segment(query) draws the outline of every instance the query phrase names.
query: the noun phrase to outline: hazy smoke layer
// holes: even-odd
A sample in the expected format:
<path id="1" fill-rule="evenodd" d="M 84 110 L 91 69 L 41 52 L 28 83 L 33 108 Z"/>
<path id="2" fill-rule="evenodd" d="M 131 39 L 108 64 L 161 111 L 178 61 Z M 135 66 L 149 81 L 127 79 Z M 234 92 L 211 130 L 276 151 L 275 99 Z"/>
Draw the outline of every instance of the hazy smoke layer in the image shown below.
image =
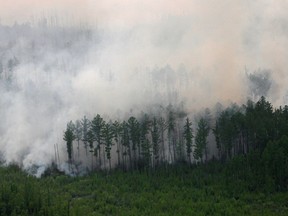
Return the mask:
<path id="1" fill-rule="evenodd" d="M 230 1 L 226 0 L 218 1 L 163 1 L 128 1 L 80 1 L 75 0 L 49 1 L 26 0 L 22 1 L 8 1 L 0 0 L 1 5 L 0 48 L 0 75 L 1 79 L 0 118 L 0 148 L 3 153 L 3 159 L 8 163 L 16 161 L 28 169 L 32 164 L 43 165 L 52 162 L 54 155 L 54 144 L 59 143 L 61 153 L 66 152 L 62 137 L 67 121 L 78 119 L 85 115 L 93 117 L 96 113 L 117 117 L 135 107 L 145 109 L 144 105 L 177 103 L 183 100 L 188 110 L 192 112 L 203 107 L 211 106 L 217 102 L 244 102 L 249 94 L 249 85 L 245 71 L 250 73 L 260 68 L 269 71 L 269 83 L 268 99 L 280 105 L 284 102 L 287 94 L 288 20 L 287 10 L 288 5 L 287 1 Z M 63 154 L 62 161 L 67 157 Z"/>

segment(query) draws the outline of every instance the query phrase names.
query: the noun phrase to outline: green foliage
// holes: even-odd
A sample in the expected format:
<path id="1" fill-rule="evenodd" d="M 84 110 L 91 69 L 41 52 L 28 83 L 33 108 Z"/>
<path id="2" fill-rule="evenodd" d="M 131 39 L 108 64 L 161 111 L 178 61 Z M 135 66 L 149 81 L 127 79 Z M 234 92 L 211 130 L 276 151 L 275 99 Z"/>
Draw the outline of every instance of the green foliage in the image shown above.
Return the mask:
<path id="1" fill-rule="evenodd" d="M 249 182 L 244 179 L 248 176 L 243 171 L 249 162 L 248 157 L 237 157 L 225 164 L 214 161 L 194 167 L 183 165 L 168 166 L 169 172 L 163 167 L 159 167 L 148 175 L 137 171 L 129 172 L 114 171 L 108 174 L 99 172 L 84 177 L 54 176 L 49 176 L 39 179 L 29 176 L 16 167 L 0 168 L 0 215 L 65 215 L 150 215 L 287 215 L 288 211 L 287 202 L 287 192 L 266 193 L 263 187 L 255 191 L 249 191 Z"/>
<path id="2" fill-rule="evenodd" d="M 287 136 L 283 136 L 280 140 L 268 143 L 263 153 L 263 160 L 265 167 L 266 180 L 268 183 L 272 183 L 268 181 L 273 182 L 276 188 L 274 189 L 279 190 L 287 190 L 288 188 L 288 138 Z"/>
<path id="3" fill-rule="evenodd" d="M 194 157 L 196 160 L 200 159 L 202 161 L 204 150 L 206 153 L 206 161 L 207 159 L 207 138 L 210 130 L 207 123 L 207 121 L 203 118 L 202 117 L 198 123 L 197 132 L 195 139 L 195 144 Z"/>
<path id="4" fill-rule="evenodd" d="M 152 123 L 151 133 L 152 139 L 153 153 L 154 159 L 156 164 L 158 165 L 159 161 L 159 152 L 160 148 L 159 144 L 160 140 L 160 136 L 159 129 L 156 117 L 154 117 Z"/>
<path id="5" fill-rule="evenodd" d="M 111 150 L 113 143 L 112 141 L 114 136 L 112 128 L 112 125 L 108 123 L 106 123 L 103 128 L 103 136 L 105 147 L 106 156 L 109 161 L 109 167 L 111 170 Z"/>
<path id="6" fill-rule="evenodd" d="M 73 142 L 76 138 L 74 134 L 74 125 L 72 122 L 72 121 L 67 124 L 67 128 L 65 132 L 64 133 L 63 140 L 67 141 L 66 142 L 68 157 L 68 158 L 71 163 L 72 158 L 73 146 L 72 147 Z"/>
<path id="7" fill-rule="evenodd" d="M 151 152 L 150 147 L 151 149 L 151 143 L 148 137 L 149 129 L 150 131 L 151 122 L 148 115 L 146 114 L 145 113 L 142 117 L 140 124 L 140 129 L 141 133 L 140 134 L 141 150 L 141 154 L 144 164 L 144 165 L 146 168 L 150 166 L 151 161 Z"/>
<path id="8" fill-rule="evenodd" d="M 86 152 L 86 156 L 87 156 L 88 140 L 88 132 L 90 127 L 90 123 L 86 116 L 85 115 L 81 121 L 82 129 L 82 140 L 84 144 L 84 147 Z"/>
<path id="9" fill-rule="evenodd" d="M 82 141 L 90 142 L 90 148 L 93 149 L 93 141 L 97 142 L 98 146 L 95 152 L 101 159 L 100 145 L 104 145 L 102 158 L 105 166 L 99 167 L 106 169 L 105 159 L 109 159 L 109 175 L 105 176 L 100 170 L 86 178 L 77 178 L 72 180 L 68 177 L 57 177 L 57 182 L 62 188 L 64 184 L 72 186 L 64 191 L 65 201 L 62 205 L 63 211 L 71 210 L 71 214 L 78 215 L 83 213 L 89 215 L 194 215 L 285 215 L 287 211 L 287 205 L 282 200 L 274 201 L 274 196 L 281 194 L 287 194 L 288 176 L 288 138 L 286 137 L 288 128 L 288 106 L 273 110 L 272 106 L 263 96 L 256 104 L 249 100 L 246 105 L 240 106 L 234 104 L 224 110 L 219 111 L 215 119 L 210 117 L 210 111 L 206 110 L 205 115 L 199 120 L 195 137 L 193 137 L 192 124 L 188 118 L 184 122 L 183 115 L 169 105 L 163 115 L 152 117 L 144 112 L 138 121 L 135 116 L 130 116 L 127 121 L 117 121 L 106 123 L 99 114 L 92 121 L 92 127 L 86 118 L 86 134 L 82 123 Z M 210 129 L 212 126 L 218 150 L 218 158 L 213 157 L 209 162 L 207 142 Z M 45 200 L 31 202 L 26 192 L 26 206 L 32 205 L 34 210 L 27 208 L 22 214 L 27 215 L 33 211 L 40 211 Z M 111 170 L 112 152 L 115 143 L 118 162 L 115 171 Z M 190 166 L 186 166 L 186 160 L 181 163 L 179 159 L 183 156 L 185 143 L 187 157 Z M 67 125 L 67 131 L 76 133 L 76 127 L 72 122 Z M 3 189 L 3 200 L 10 200 L 9 191 Z M 205 163 L 193 164 L 192 155 L 194 159 L 203 161 L 205 156 Z M 8 204 L 4 209 L 11 213 L 11 208 Z M 53 196 L 49 196 L 48 202 L 52 205 Z M 122 166 L 124 172 L 118 172 Z"/>
<path id="10" fill-rule="evenodd" d="M 186 143 L 186 150 L 187 156 L 189 159 L 189 163 L 191 163 L 191 155 L 192 151 L 193 137 L 194 137 L 192 133 L 192 124 L 189 119 L 188 117 L 186 120 L 186 124 L 184 126 L 184 136 Z"/>

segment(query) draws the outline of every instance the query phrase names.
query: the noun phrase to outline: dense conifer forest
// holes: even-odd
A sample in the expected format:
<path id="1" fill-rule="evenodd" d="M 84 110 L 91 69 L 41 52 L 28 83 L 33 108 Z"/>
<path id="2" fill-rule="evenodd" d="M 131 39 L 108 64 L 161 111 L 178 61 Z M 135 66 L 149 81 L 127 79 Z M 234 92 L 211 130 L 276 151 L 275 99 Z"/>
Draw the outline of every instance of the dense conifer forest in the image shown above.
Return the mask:
<path id="1" fill-rule="evenodd" d="M 63 137 L 67 146 L 67 159 L 69 166 L 70 176 L 60 172 L 54 162 L 39 179 L 24 172 L 16 164 L 0 168 L 1 175 L 0 184 L 0 203 L 1 215 L 187 215 L 287 215 L 288 211 L 287 195 L 288 175 L 288 139 L 287 135 L 288 123 L 288 106 L 275 108 L 262 96 L 256 104 L 249 100 L 246 105 L 241 106 L 233 105 L 220 111 L 215 119 L 208 119 L 209 113 L 207 109 L 195 125 L 196 129 L 193 129 L 191 121 L 186 115 L 173 112 L 172 107 L 167 111 L 168 116 L 152 117 L 148 114 L 143 114 L 141 118 L 129 117 L 127 121 L 118 122 L 104 121 L 99 114 L 90 121 L 85 117 L 75 123 L 69 122 Z M 209 147 L 207 140 L 207 136 L 213 136 L 218 150 L 208 158 Z M 84 160 L 87 156 L 86 171 L 85 176 L 80 176 L 80 160 Z M 112 164 L 112 154 L 115 158 Z"/>
<path id="2" fill-rule="evenodd" d="M 68 163 L 70 172 L 76 175 L 83 169 L 82 162 L 86 161 L 85 167 L 92 172 L 96 170 L 105 170 L 109 171 L 113 168 L 132 172 L 136 170 L 150 172 L 160 167 L 164 167 L 171 164 L 187 164 L 187 166 L 205 164 L 212 160 L 219 161 L 224 164 L 238 161 L 240 167 L 235 170 L 240 171 L 249 166 L 259 187 L 262 183 L 263 187 L 268 185 L 277 191 L 286 191 L 288 186 L 288 113 L 288 106 L 273 108 L 272 104 L 262 96 L 255 104 L 249 99 L 246 105 L 239 106 L 234 104 L 229 107 L 217 110 L 216 117 L 212 117 L 211 112 L 207 108 L 203 114 L 198 116 L 198 120 L 192 128 L 192 122 L 183 110 L 175 109 L 170 105 L 163 112 L 146 114 L 142 112 L 138 118 L 131 116 L 121 122 L 109 120 L 106 122 L 98 113 L 91 121 L 85 117 L 81 120 L 77 120 L 76 123 L 69 122 L 63 138 L 66 142 Z M 212 150 L 214 143 L 218 149 Z M 208 146 L 208 136 L 210 136 L 210 142 Z"/>

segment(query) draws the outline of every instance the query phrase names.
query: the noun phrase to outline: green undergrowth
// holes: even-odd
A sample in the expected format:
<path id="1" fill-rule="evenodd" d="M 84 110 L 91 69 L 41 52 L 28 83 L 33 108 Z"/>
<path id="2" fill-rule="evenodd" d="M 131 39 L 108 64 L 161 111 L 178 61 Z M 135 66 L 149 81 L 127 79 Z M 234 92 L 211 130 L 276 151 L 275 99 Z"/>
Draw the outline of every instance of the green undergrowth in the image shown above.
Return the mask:
<path id="1" fill-rule="evenodd" d="M 260 187 L 252 190 L 248 181 L 242 176 L 233 177 L 227 167 L 218 162 L 212 162 L 206 165 L 195 166 L 177 165 L 162 167 L 156 170 L 125 172 L 118 170 L 110 172 L 97 172 L 81 177 L 71 177 L 59 174 L 54 174 L 38 179 L 28 175 L 15 166 L 5 167 L 0 167 L 0 215 L 77 215 L 81 216 L 96 215 L 173 215 L 288 215 L 288 193 L 284 191 L 270 191 Z"/>

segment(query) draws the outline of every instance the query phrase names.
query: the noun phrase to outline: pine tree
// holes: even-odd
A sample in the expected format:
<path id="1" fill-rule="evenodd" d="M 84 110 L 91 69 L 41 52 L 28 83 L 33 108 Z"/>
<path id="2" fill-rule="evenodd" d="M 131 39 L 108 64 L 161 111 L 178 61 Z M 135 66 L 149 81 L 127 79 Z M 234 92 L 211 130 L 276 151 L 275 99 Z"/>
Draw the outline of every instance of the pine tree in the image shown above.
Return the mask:
<path id="1" fill-rule="evenodd" d="M 87 133 L 87 141 L 89 145 L 90 150 L 89 151 L 91 154 L 91 170 L 93 170 L 93 156 L 95 152 L 94 153 L 95 149 L 94 151 L 94 145 L 95 137 L 93 133 L 92 128 L 90 128 Z"/>
<path id="2" fill-rule="evenodd" d="M 108 123 L 104 125 L 103 130 L 103 140 L 104 140 L 106 156 L 109 161 L 109 168 L 111 171 L 111 150 L 113 143 L 112 139 L 113 141 L 114 134 L 112 129 L 112 125 L 109 123 Z"/>
<path id="3" fill-rule="evenodd" d="M 175 114 L 172 109 L 172 108 L 171 104 L 167 109 L 168 109 L 168 123 L 167 121 L 168 129 L 168 141 L 169 157 L 168 162 L 172 162 L 175 161 L 176 157 L 176 150 L 174 137 L 175 129 Z M 173 149 L 171 148 L 173 147 Z M 173 151 L 173 155 L 172 153 Z M 172 144 L 172 147 L 171 146 Z"/>
<path id="4" fill-rule="evenodd" d="M 126 158 L 127 160 L 127 155 L 129 155 L 130 163 L 130 168 L 131 166 L 131 151 L 129 142 L 130 142 L 129 134 L 129 130 L 128 125 L 126 121 L 123 121 L 121 127 L 122 127 L 121 142 L 123 150 L 123 168 L 126 169 L 127 169 L 127 163 Z"/>
<path id="5" fill-rule="evenodd" d="M 134 162 L 134 166 L 136 167 L 137 158 L 136 155 L 136 151 L 137 145 L 139 149 L 140 138 L 139 123 L 136 118 L 132 116 L 128 119 L 129 135 L 130 139 L 132 143 L 133 158 Z"/>
<path id="6" fill-rule="evenodd" d="M 141 150 L 141 154 L 143 158 L 144 162 L 144 165 L 149 168 L 151 156 L 150 147 L 150 142 L 148 138 L 148 136 L 150 128 L 150 122 L 149 118 L 147 114 L 144 114 L 141 121 L 140 125 L 140 129 L 141 133 L 140 132 Z"/>
<path id="7" fill-rule="evenodd" d="M 90 126 L 91 125 L 89 120 L 88 120 L 85 115 L 84 117 L 81 121 L 82 129 L 82 140 L 84 144 L 84 146 L 86 153 L 86 157 L 88 154 L 88 141 L 87 134 L 89 130 Z"/>
<path id="8" fill-rule="evenodd" d="M 160 146 L 159 148 L 160 137 L 159 130 L 156 117 L 154 117 L 152 123 L 151 134 L 152 138 L 153 154 L 154 160 L 154 164 L 156 167 L 159 163 L 159 150 Z"/>
<path id="9" fill-rule="evenodd" d="M 220 140 L 220 136 L 219 125 L 218 121 L 216 121 L 216 124 L 214 129 L 212 130 L 215 138 L 216 146 L 218 150 L 218 158 L 221 158 L 222 156 L 222 148 Z"/>
<path id="10" fill-rule="evenodd" d="M 80 157 L 80 141 L 82 137 L 82 128 L 81 123 L 78 119 L 75 124 L 75 134 L 78 145 L 77 147 L 78 155 L 78 160 Z"/>
<path id="11" fill-rule="evenodd" d="M 189 160 L 190 165 L 191 163 L 191 155 L 192 151 L 193 137 L 192 128 L 192 124 L 189 120 L 189 117 L 188 119 L 187 117 L 186 122 L 184 126 L 184 136 L 186 144 L 186 150 L 187 156 Z"/>
<path id="12" fill-rule="evenodd" d="M 209 128 L 207 123 L 204 118 L 201 118 L 199 122 L 198 121 L 197 133 L 195 139 L 195 144 L 194 157 L 196 160 L 200 159 L 202 163 L 203 161 L 203 154 L 205 150 L 206 162 L 208 158 L 207 156 L 208 152 L 207 151 L 207 139 L 209 132 Z"/>
<path id="13" fill-rule="evenodd" d="M 166 153 L 164 136 L 165 132 L 167 129 L 167 123 L 163 117 L 161 117 L 157 120 L 158 126 L 159 124 L 160 135 L 161 141 L 160 139 L 161 145 L 161 160 L 163 163 L 166 159 Z"/>
<path id="14" fill-rule="evenodd" d="M 65 132 L 64 133 L 63 140 L 66 141 L 67 150 L 68 156 L 68 161 L 71 166 L 72 160 L 72 152 L 73 152 L 72 148 L 73 142 L 75 139 L 76 138 L 74 134 L 73 133 L 73 128 L 71 126 L 72 120 L 71 122 L 67 124 L 67 127 Z"/>
<path id="15" fill-rule="evenodd" d="M 101 148 L 103 137 L 103 131 L 102 131 L 105 124 L 105 123 L 102 117 L 98 114 L 93 119 L 91 122 L 91 129 L 93 132 L 96 143 L 97 141 L 97 146 L 94 151 L 98 151 L 98 154 L 96 153 L 94 154 L 98 155 L 99 158 L 99 166 L 101 167 L 102 162 L 101 159 Z M 103 155 L 104 167 L 106 166 L 105 161 L 105 151 L 103 148 Z"/>
<path id="16" fill-rule="evenodd" d="M 112 129 L 114 134 L 114 138 L 116 142 L 116 148 L 118 149 L 116 149 L 118 161 L 118 166 L 120 166 L 121 162 L 120 151 L 122 152 L 121 155 L 124 153 L 119 149 L 122 149 L 120 145 L 120 136 L 122 132 L 122 128 L 119 122 L 117 121 L 115 121 L 112 126 Z"/>

